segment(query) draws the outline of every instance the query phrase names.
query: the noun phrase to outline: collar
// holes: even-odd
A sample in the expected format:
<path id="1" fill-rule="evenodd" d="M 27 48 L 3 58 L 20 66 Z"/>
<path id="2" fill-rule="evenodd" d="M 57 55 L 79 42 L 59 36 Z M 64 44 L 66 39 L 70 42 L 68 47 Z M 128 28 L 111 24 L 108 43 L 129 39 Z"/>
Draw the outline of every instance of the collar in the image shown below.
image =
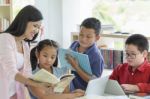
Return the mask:
<path id="1" fill-rule="evenodd" d="M 87 54 L 88 53 L 96 47 L 96 43 L 94 43 L 88 48 L 87 48 L 85 52 L 82 53 Z M 75 48 L 73 48 L 74 50 L 78 52 L 78 49 L 80 45 L 79 42 L 77 42 Z"/>
<path id="2" fill-rule="evenodd" d="M 134 71 L 137 71 L 144 72 L 148 65 L 148 60 L 146 58 L 143 63 Z M 128 70 L 134 72 L 132 70 L 132 66 L 130 66 L 129 65 Z"/>

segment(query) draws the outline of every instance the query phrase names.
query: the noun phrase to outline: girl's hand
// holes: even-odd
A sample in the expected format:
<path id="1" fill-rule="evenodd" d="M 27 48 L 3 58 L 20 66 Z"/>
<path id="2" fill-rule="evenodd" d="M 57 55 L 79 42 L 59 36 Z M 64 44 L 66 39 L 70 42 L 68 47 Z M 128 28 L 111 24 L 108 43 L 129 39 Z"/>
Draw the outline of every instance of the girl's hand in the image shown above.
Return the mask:
<path id="1" fill-rule="evenodd" d="M 80 89 L 77 89 L 72 92 L 74 93 L 80 93 L 85 94 L 85 91 Z"/>
<path id="2" fill-rule="evenodd" d="M 80 89 L 78 89 L 72 92 L 74 96 L 75 97 L 79 97 L 84 96 L 85 93 L 86 92 Z"/>
<path id="3" fill-rule="evenodd" d="M 77 60 L 75 58 L 68 54 L 66 54 L 66 58 L 69 64 L 70 62 L 71 66 L 75 69 L 80 67 L 79 66 Z"/>

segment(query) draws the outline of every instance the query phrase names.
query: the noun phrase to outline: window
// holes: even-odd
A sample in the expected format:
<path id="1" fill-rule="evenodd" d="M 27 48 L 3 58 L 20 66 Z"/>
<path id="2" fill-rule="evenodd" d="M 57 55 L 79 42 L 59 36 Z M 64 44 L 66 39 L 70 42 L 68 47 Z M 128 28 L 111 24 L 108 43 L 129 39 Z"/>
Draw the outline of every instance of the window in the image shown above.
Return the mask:
<path id="1" fill-rule="evenodd" d="M 18 0 L 11 0 L 14 2 L 12 3 L 13 9 L 13 18 L 15 18 L 15 17 L 22 7 L 23 8 L 25 6 L 31 4 L 29 5 L 34 5 L 35 4 L 35 0 L 20 0 L 22 1 Z"/>
<path id="2" fill-rule="evenodd" d="M 150 26 L 150 1 L 148 0 L 98 0 L 94 3 L 96 4 L 93 9 L 93 16 L 101 20 L 103 26 L 104 25 L 112 25 L 114 27 L 115 31 L 127 32 L 132 33 L 138 33 L 143 34 L 149 36 L 150 36 L 149 30 Z"/>

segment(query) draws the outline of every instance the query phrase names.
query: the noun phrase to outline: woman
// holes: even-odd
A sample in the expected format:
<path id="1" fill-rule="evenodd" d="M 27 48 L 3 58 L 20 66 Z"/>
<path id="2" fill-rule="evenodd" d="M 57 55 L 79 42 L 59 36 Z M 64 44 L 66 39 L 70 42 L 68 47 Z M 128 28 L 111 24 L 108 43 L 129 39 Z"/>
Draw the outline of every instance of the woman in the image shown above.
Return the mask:
<path id="1" fill-rule="evenodd" d="M 1 78 L 0 87 L 0 99 L 25 99 L 25 93 L 24 91 L 25 85 L 28 86 L 39 87 L 44 89 L 47 90 L 47 89 L 50 85 L 45 83 L 41 83 L 43 84 L 30 80 L 29 78 L 31 75 L 32 74 L 30 62 L 30 52 L 29 47 L 27 42 L 29 42 L 34 39 L 35 39 L 38 34 L 39 31 L 41 26 L 41 21 L 43 18 L 41 12 L 36 8 L 30 5 L 29 5 L 25 7 L 18 13 L 18 14 L 7 30 L 0 34 L 0 80 Z"/>

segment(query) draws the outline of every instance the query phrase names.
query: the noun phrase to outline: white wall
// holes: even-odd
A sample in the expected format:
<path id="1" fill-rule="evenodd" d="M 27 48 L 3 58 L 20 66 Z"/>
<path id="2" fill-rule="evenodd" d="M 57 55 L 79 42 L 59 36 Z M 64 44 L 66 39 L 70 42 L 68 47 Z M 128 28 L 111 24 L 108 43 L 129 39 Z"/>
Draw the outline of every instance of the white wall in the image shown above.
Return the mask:
<path id="1" fill-rule="evenodd" d="M 81 25 L 79 24 L 86 18 L 91 16 L 92 15 L 91 12 L 91 0 L 63 0 L 63 4 L 62 4 L 63 9 L 62 13 L 63 11 L 63 43 L 64 41 L 63 46 L 64 47 L 68 48 L 71 43 L 71 32 L 76 32 L 78 28 L 77 25 Z"/>
<path id="2" fill-rule="evenodd" d="M 39 9 L 40 9 L 44 17 L 43 23 L 45 32 L 44 32 L 45 34 L 43 38 L 43 39 L 46 38 L 52 39 L 58 41 L 60 45 L 64 44 L 62 42 L 62 9 L 61 11 L 62 7 L 62 3 L 61 0 L 35 0 L 35 6 Z"/>
<path id="3" fill-rule="evenodd" d="M 77 23 L 78 25 L 86 18 L 92 16 L 91 11 L 92 5 L 91 1 L 93 0 L 35 0 L 35 5 L 42 11 L 44 18 L 44 23 L 43 21 L 45 28 L 45 37 L 43 38 L 47 38 L 56 40 L 59 44 L 65 48 L 68 48 L 70 46 L 71 42 L 71 32 L 73 32 L 77 31 Z"/>

